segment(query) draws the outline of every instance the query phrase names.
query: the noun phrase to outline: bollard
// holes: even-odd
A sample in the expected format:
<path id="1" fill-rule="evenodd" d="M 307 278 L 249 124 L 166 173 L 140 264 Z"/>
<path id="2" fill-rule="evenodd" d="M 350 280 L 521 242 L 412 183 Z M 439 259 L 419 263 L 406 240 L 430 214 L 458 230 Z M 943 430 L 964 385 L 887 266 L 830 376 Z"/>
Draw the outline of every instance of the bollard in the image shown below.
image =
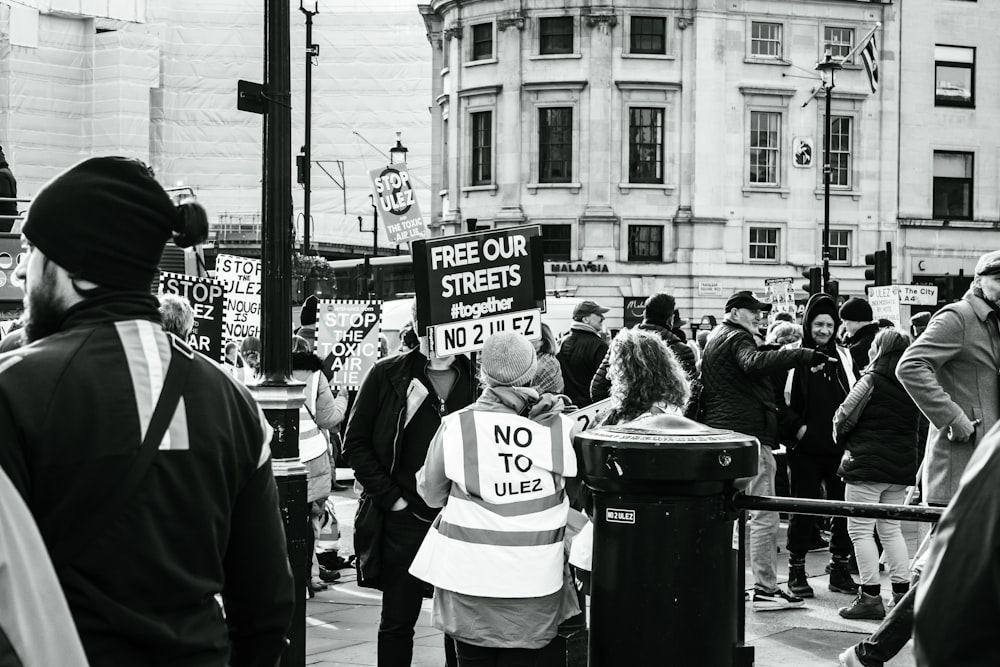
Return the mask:
<path id="1" fill-rule="evenodd" d="M 754 476 L 757 469 L 757 440 L 731 431 L 717 430 L 679 416 L 657 415 L 622 426 L 596 428 L 577 435 L 574 442 L 582 468 L 582 479 L 593 492 L 594 549 L 591 588 L 591 617 L 588 650 L 590 667 L 665 666 L 733 667 L 736 656 L 736 546 L 733 539 L 736 514 L 730 503 L 735 479 Z"/>

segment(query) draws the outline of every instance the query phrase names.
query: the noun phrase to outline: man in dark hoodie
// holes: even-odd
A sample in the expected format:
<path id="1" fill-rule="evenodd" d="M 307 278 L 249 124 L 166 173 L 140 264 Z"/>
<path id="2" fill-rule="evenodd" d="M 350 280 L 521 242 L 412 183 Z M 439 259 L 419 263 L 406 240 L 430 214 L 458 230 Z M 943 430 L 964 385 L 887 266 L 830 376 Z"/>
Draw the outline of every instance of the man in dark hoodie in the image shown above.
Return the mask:
<path id="1" fill-rule="evenodd" d="M 15 199 L 17 196 L 17 184 L 5 156 L 3 152 L 2 146 L 0 146 L 0 198 Z M 0 201 L 0 232 L 10 232 L 18 214 L 17 202 L 13 201 Z"/>
<path id="2" fill-rule="evenodd" d="M 856 297 L 851 297 L 841 306 L 839 314 L 846 332 L 846 336 L 843 342 L 850 352 L 854 368 L 855 378 L 859 378 L 869 361 L 869 351 L 875 336 L 880 328 L 878 323 L 874 321 L 873 312 L 869 304 L 866 300 Z"/>
<path id="3" fill-rule="evenodd" d="M 654 333 L 660 337 L 674 354 L 688 378 L 692 380 L 696 375 L 696 361 L 692 349 L 669 329 L 675 312 L 675 299 L 667 293 L 656 293 L 647 299 L 644 306 L 642 323 L 636 328 Z M 607 376 L 610 357 L 610 350 L 601 363 L 590 385 L 590 396 L 594 402 L 610 397 L 610 381 Z"/>
<path id="4" fill-rule="evenodd" d="M 789 448 L 788 459 L 792 496 L 800 498 L 820 498 L 825 485 L 827 499 L 844 500 L 844 483 L 836 473 L 845 449 L 833 441 L 832 418 L 855 382 L 852 358 L 848 350 L 837 345 L 834 335 L 840 325 L 835 300 L 829 294 L 820 293 L 812 296 L 807 303 L 804 315 L 802 346 L 824 353 L 832 360 L 818 365 L 810 363 L 801 364 L 790 372 L 785 386 L 791 422 L 797 425 L 793 445 Z M 786 539 L 790 561 L 789 590 L 799 597 L 813 597 L 813 591 L 806 580 L 805 555 L 809 551 L 815 520 L 809 516 L 792 514 Z M 834 592 L 856 594 L 858 586 L 851 577 L 849 561 L 853 546 L 847 530 L 845 517 L 832 519 L 832 534 L 829 546 L 832 557 L 830 571 L 829 589 Z"/>

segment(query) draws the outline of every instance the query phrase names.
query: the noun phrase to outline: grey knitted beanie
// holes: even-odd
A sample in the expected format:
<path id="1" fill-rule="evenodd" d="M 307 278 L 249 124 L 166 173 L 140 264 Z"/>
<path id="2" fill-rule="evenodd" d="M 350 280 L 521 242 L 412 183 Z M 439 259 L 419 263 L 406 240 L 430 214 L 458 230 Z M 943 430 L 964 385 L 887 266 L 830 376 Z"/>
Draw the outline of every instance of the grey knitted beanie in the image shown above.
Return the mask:
<path id="1" fill-rule="evenodd" d="M 536 353 L 532 344 L 523 334 L 512 332 L 498 332 L 486 339 L 482 352 L 481 371 L 483 380 L 489 387 L 512 386 L 517 387 L 530 386 L 535 375 L 537 367 Z"/>

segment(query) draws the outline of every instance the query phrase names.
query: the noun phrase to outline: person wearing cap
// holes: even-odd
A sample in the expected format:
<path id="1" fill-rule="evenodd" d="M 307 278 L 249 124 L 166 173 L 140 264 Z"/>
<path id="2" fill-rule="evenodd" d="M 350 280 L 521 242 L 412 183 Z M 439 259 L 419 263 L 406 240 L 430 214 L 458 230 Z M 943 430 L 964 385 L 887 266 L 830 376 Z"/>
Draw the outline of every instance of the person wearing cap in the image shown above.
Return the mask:
<path id="1" fill-rule="evenodd" d="M 587 300 L 577 305 L 573 312 L 573 322 L 568 336 L 562 340 L 557 356 L 562 370 L 565 393 L 576 407 L 584 407 L 593 402 L 591 398 L 591 383 L 607 353 L 608 345 L 601 336 L 605 315 L 609 310 L 593 301 Z"/>
<path id="2" fill-rule="evenodd" d="M 911 316 L 909 321 L 911 338 L 916 339 L 925 331 L 931 318 L 931 313 L 924 311 L 915 314 Z"/>
<path id="3" fill-rule="evenodd" d="M 815 349 L 830 358 L 822 364 L 801 363 L 789 372 L 785 386 L 792 437 L 788 443 L 788 462 L 791 495 L 798 498 L 822 498 L 824 487 L 828 500 L 844 500 L 844 483 L 837 473 L 844 451 L 844 446 L 834 441 L 832 425 L 834 414 L 846 397 L 856 381 L 851 353 L 836 343 L 835 334 L 839 326 L 838 310 L 832 296 L 820 292 L 809 298 L 804 311 L 802 346 Z M 813 597 L 814 593 L 808 582 L 805 570 L 805 557 L 815 542 L 816 522 L 813 516 L 791 514 L 786 542 L 789 555 L 789 591 L 801 597 Z M 831 524 L 829 579 L 829 591 L 855 595 L 859 589 L 850 572 L 853 545 L 847 530 L 846 517 L 833 517 Z"/>
<path id="4" fill-rule="evenodd" d="M 850 351 L 856 380 L 869 363 L 869 351 L 875 336 L 880 329 L 880 325 L 874 320 L 872 309 L 866 300 L 856 297 L 851 297 L 840 307 L 839 314 L 846 334 L 842 343 Z"/>
<path id="5" fill-rule="evenodd" d="M 318 316 L 318 300 L 315 295 L 311 294 L 305 298 L 302 304 L 299 316 L 300 322 L 300 327 L 294 331 L 294 334 L 300 336 L 316 347 L 316 327 Z"/>
<path id="6" fill-rule="evenodd" d="M 408 667 L 412 662 L 414 629 L 419 617 L 426 583 L 409 572 L 410 565 L 439 509 L 428 505 L 418 491 L 416 473 L 424 464 L 428 448 L 444 417 L 465 407 L 474 401 L 473 368 L 468 356 L 438 356 L 430 352 L 428 337 L 422 334 L 417 348 L 378 361 L 364 378 L 352 408 L 344 440 L 344 453 L 362 489 L 355 521 L 354 543 L 359 586 L 382 590 L 381 616 L 378 630 L 377 659 L 379 667 Z M 421 332 L 414 301 L 412 310 L 414 330 Z"/>
<path id="7" fill-rule="evenodd" d="M 675 312 L 675 299 L 667 293 L 656 293 L 647 298 L 643 311 L 643 321 L 636 327 L 640 330 L 648 331 L 660 337 L 675 356 L 687 378 L 692 380 L 696 374 L 696 357 L 691 348 L 671 330 Z M 610 349 L 598 367 L 590 386 L 590 396 L 593 401 L 598 401 L 609 397 L 611 384 L 608 378 L 608 371 L 610 360 Z"/>
<path id="8" fill-rule="evenodd" d="M 215 363 L 164 332 L 151 286 L 168 239 L 183 248 L 203 241 L 208 233 L 206 212 L 194 201 L 175 205 L 145 164 L 122 157 L 88 158 L 53 179 L 35 197 L 23 230 L 26 257 L 15 273 L 24 283 L 26 331 L 31 344 L 0 359 L 0 464 L 28 504 L 48 548 L 91 665 L 226 665 L 275 664 L 284 650 L 295 597 L 269 449 L 272 430 L 252 395 Z M 221 595 L 224 615 L 214 596 Z"/>
<path id="9" fill-rule="evenodd" d="M 772 375 L 787 371 L 799 364 L 822 364 L 828 361 L 827 355 L 806 347 L 765 351 L 760 351 L 754 337 L 760 327 L 761 313 L 771 310 L 771 305 L 762 302 L 750 291 L 738 291 L 727 299 L 725 318 L 708 339 L 702 360 L 701 377 L 703 388 L 700 399 L 705 423 L 711 427 L 734 430 L 756 437 L 760 443 L 758 471 L 748 489 L 751 495 L 774 495 L 776 467 L 773 451 L 778 445 L 778 409 Z M 779 517 L 777 512 L 756 511 L 751 513 L 750 536 L 750 555 L 755 584 L 751 607 L 757 612 L 802 607 L 805 601 L 778 588 L 776 568 Z"/>
<path id="10" fill-rule="evenodd" d="M 553 395 L 540 396 L 531 385 L 538 365 L 534 348 L 523 334 L 503 331 L 487 338 L 481 353 L 482 395 L 472 406 L 443 418 L 417 477 L 418 490 L 429 507 L 442 507 L 414 559 L 409 572 L 435 586 L 432 623 L 455 641 L 459 667 L 475 665 L 534 665 L 556 635 L 559 623 L 580 613 L 565 561 L 564 537 L 570 509 L 565 480 L 577 476 L 577 463 L 572 444 L 573 420 L 562 414 L 563 402 Z"/>

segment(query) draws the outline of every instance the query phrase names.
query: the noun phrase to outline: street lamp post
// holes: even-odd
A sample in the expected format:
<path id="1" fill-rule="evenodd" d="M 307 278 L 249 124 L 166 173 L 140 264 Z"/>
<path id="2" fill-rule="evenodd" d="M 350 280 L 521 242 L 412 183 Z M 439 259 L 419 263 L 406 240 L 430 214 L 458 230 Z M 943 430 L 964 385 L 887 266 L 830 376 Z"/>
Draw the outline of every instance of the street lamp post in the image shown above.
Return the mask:
<path id="1" fill-rule="evenodd" d="M 830 197 L 831 159 L 832 91 L 835 85 L 835 72 L 842 69 L 842 63 L 834 60 L 828 48 L 823 61 L 816 64 L 816 69 L 822 73 L 825 101 L 825 109 L 823 162 L 824 206 L 824 217 L 822 241 L 823 275 L 823 291 L 830 294 L 830 274 L 829 270 L 830 254 Z"/>
<path id="2" fill-rule="evenodd" d="M 309 255 L 311 251 L 310 242 L 311 212 L 311 151 L 312 73 L 313 59 L 319 57 L 319 45 L 313 43 L 312 38 L 313 16 L 318 14 L 318 1 L 314 3 L 314 7 L 311 11 L 304 7 L 304 0 L 300 0 L 300 10 L 305 16 L 306 28 L 304 114 L 304 145 L 302 149 L 303 154 L 302 177 L 304 192 L 303 203 L 304 217 L 303 232 L 303 255 Z"/>

